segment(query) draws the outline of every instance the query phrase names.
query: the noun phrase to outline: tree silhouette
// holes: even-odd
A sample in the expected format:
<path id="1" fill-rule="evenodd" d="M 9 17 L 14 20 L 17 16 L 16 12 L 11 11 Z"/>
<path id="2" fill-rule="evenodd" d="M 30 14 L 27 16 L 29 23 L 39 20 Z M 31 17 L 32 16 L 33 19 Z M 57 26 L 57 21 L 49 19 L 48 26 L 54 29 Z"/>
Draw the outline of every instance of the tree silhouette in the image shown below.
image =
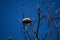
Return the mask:
<path id="1" fill-rule="evenodd" d="M 41 11 L 44 5 L 46 4 L 47 0 L 43 0 L 42 5 L 40 5 L 39 1 L 36 2 L 37 5 L 37 9 L 34 9 L 35 12 L 35 11 L 38 17 L 37 21 L 35 23 L 37 23 L 37 28 L 35 29 L 32 22 L 33 22 L 27 19 L 25 21 L 22 21 L 22 24 L 23 25 L 22 28 L 23 29 L 22 31 L 24 36 L 24 40 L 27 40 L 27 38 L 29 38 L 29 40 L 40 40 L 40 36 L 39 36 L 39 29 L 40 29 L 40 27 L 43 27 L 41 26 L 43 24 L 43 22 L 41 23 L 41 20 L 46 19 L 47 18 L 48 19 L 48 23 L 47 23 L 48 29 L 46 33 L 45 36 L 43 36 L 42 40 L 45 40 L 47 36 L 47 37 L 54 34 L 53 28 L 52 28 L 51 22 L 53 22 L 54 25 L 54 24 L 58 33 L 58 37 L 57 37 L 57 40 L 60 40 L 60 36 L 59 36 L 60 34 L 59 33 L 60 33 L 59 30 L 60 23 L 59 24 L 56 24 L 56 20 L 60 20 L 60 15 L 57 14 L 59 13 L 60 10 L 60 8 L 59 8 L 55 11 L 55 13 L 53 13 L 54 15 L 51 14 L 50 9 L 55 5 L 55 2 L 53 2 L 48 5 L 47 5 L 47 7 L 46 7 L 48 11 L 48 13 L 43 13 L 41 17 Z M 28 17 L 25 17 L 23 11 L 24 10 L 24 2 L 22 6 L 22 10 L 21 11 L 23 16 L 23 19 L 22 20 L 25 18 L 28 18 Z M 30 35 L 31 33 L 28 31 L 31 30 L 31 32 L 35 35 L 32 35 L 32 36 Z M 25 25 L 25 24 L 28 24 L 28 25 Z M 29 17 L 29 18 L 31 18 Z M 28 28 L 30 28 L 28 29 Z M 57 17 L 56 17 L 57 16 Z M 27 27 L 28 26 L 28 27 Z M 48 31 L 49 30 L 49 31 Z M 54 36 L 53 37 L 54 37 Z"/>

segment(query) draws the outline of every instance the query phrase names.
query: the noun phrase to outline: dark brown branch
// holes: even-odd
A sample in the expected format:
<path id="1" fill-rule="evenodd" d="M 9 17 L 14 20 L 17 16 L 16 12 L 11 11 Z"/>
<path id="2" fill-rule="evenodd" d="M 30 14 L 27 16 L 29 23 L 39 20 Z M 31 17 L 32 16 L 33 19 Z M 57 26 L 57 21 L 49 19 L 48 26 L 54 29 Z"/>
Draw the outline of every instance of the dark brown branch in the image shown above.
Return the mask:
<path id="1" fill-rule="evenodd" d="M 38 33 L 40 25 L 40 7 L 38 10 L 38 22 L 37 33 L 36 34 L 37 40 L 39 40 L 38 35 Z"/>

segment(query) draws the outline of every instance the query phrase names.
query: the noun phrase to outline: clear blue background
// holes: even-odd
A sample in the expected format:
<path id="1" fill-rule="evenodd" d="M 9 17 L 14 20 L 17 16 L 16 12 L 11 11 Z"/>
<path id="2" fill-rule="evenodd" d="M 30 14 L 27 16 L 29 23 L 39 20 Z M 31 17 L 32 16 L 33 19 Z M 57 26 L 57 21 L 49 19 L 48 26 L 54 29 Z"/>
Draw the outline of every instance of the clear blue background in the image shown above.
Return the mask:
<path id="1" fill-rule="evenodd" d="M 8 39 L 8 34 L 10 34 L 11 36 L 14 37 L 16 40 L 23 40 L 23 35 L 20 29 L 21 29 L 20 26 L 21 26 L 21 22 L 19 22 L 19 19 L 22 20 L 21 8 L 22 8 L 22 4 L 25 3 L 25 6 L 24 6 L 25 7 L 23 11 L 24 12 L 25 17 L 27 17 L 30 16 L 31 18 L 33 18 L 33 21 L 34 19 L 36 20 L 37 19 L 37 15 L 35 14 L 36 12 L 33 10 L 36 9 L 37 7 L 36 7 L 36 3 L 35 2 L 36 2 L 36 0 L 0 0 L 0 40 L 7 40 Z M 52 15 L 54 13 L 57 8 L 60 8 L 60 0 L 53 0 L 53 1 L 55 1 L 55 5 L 52 7 L 51 12 L 52 12 Z M 45 24 L 40 28 L 40 31 L 41 32 L 40 35 L 42 37 L 42 35 L 44 35 L 44 33 L 47 31 L 47 27 L 45 27 Z M 47 13 L 46 8 L 44 8 L 44 7 L 46 7 L 47 4 L 49 4 L 50 2 L 52 2 L 52 0 L 48 0 L 48 2 L 46 3 L 46 5 L 43 7 L 43 11 L 41 13 L 43 13 L 46 12 Z M 41 0 L 38 1 L 40 2 L 40 5 L 42 1 Z M 54 38 L 54 40 L 57 38 Z M 43 11 L 45 11 L 43 12 Z M 57 34 L 57 32 L 56 33 Z M 33 15 L 34 15 L 34 16 Z M 36 19 L 35 19 L 36 18 Z M 46 22 L 45 22 L 46 23 Z M 36 25 L 35 25 L 36 26 Z M 53 26 L 53 25 L 52 25 Z M 44 29 L 44 30 L 43 30 Z M 52 40 L 53 40 L 53 39 Z"/>

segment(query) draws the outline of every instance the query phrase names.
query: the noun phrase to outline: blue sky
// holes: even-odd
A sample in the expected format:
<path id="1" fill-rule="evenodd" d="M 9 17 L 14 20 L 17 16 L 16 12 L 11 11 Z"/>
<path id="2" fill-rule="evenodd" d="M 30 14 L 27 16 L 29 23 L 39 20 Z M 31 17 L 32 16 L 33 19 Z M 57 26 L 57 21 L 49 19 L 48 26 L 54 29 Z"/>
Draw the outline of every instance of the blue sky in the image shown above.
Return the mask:
<path id="1" fill-rule="evenodd" d="M 23 35 L 20 29 L 21 29 L 20 26 L 23 26 L 21 25 L 21 22 L 19 22 L 19 19 L 22 20 L 23 17 L 22 17 L 22 14 L 21 13 L 22 4 L 25 3 L 23 12 L 24 12 L 25 17 L 31 17 L 33 19 L 33 21 L 37 19 L 37 15 L 36 12 L 33 10 L 37 8 L 35 1 L 36 2 L 36 0 L 0 0 L 0 40 L 7 40 L 8 39 L 8 34 L 9 34 L 14 37 L 16 40 L 23 40 Z M 51 12 L 52 12 L 52 14 L 54 13 L 55 10 L 56 10 L 57 8 L 60 8 L 60 0 L 53 0 L 53 1 L 55 1 L 55 5 L 52 7 Z M 42 35 L 39 35 L 41 36 L 44 35 L 44 30 L 46 31 L 47 27 L 44 27 L 45 24 L 43 24 L 43 26 L 40 28 L 40 33 L 42 33 Z M 45 12 L 47 13 L 46 8 L 45 9 L 46 5 L 48 5 L 49 4 L 49 2 L 52 2 L 52 0 L 48 0 L 48 2 L 44 5 L 44 7 L 42 8 L 44 10 L 41 12 L 41 14 Z M 39 0 L 40 4 L 43 1 Z M 45 29 L 43 30 L 43 28 Z M 36 18 L 36 19 L 35 18 Z M 46 23 L 46 22 L 45 23 Z M 35 25 L 36 26 L 36 25 Z M 52 25 L 53 26 L 53 25 Z"/>

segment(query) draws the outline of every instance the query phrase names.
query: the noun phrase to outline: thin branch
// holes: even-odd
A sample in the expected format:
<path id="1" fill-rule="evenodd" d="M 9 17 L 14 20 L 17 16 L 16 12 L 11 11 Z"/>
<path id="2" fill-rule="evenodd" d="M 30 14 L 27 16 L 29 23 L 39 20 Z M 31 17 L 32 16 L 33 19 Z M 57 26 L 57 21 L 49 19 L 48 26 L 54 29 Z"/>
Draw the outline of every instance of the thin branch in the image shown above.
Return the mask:
<path id="1" fill-rule="evenodd" d="M 38 35 L 38 33 L 40 25 L 40 7 L 38 10 L 38 24 L 36 36 L 37 36 L 37 40 L 39 40 Z"/>
<path id="2" fill-rule="evenodd" d="M 30 40 L 32 40 L 32 38 L 29 33 L 27 29 L 26 28 L 26 32 Z"/>

